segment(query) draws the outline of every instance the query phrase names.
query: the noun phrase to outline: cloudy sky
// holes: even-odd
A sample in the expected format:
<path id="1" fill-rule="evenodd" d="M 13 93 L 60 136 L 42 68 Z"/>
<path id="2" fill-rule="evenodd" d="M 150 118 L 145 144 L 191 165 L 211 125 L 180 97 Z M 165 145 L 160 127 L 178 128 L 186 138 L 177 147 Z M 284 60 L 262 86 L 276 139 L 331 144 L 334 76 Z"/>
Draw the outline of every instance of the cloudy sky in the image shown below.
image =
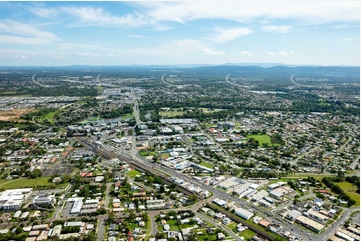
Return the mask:
<path id="1" fill-rule="evenodd" d="M 0 65 L 113 65 L 148 64 L 212 64 L 235 63 L 269 63 L 331 65 L 360 65 L 360 1 L 294 1 L 175 1 L 159 2 L 152 1 L 108 2 L 0 2 Z"/>

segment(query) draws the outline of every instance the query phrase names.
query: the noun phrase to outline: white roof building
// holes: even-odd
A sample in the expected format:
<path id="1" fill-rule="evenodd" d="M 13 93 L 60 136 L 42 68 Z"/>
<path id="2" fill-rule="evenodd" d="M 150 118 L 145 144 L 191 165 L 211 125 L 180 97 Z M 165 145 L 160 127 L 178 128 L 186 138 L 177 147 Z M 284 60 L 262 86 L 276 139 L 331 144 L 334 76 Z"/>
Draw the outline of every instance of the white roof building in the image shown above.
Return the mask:
<path id="1" fill-rule="evenodd" d="M 3 211 L 4 210 L 13 211 L 19 209 L 23 201 L 24 200 L 10 200 L 6 201 L 2 206 Z"/>
<path id="2" fill-rule="evenodd" d="M 15 218 L 19 218 L 20 217 L 21 211 L 17 211 L 17 213 L 16 211 L 13 217 Z"/>
<path id="3" fill-rule="evenodd" d="M 98 204 L 99 203 L 99 199 L 89 199 L 85 201 L 85 204 Z"/>
<path id="4" fill-rule="evenodd" d="M 292 219 L 290 220 L 294 220 L 301 215 L 301 212 L 297 210 L 292 210 L 289 214 L 288 212 L 287 218 Z"/>
<path id="5" fill-rule="evenodd" d="M 264 190 L 262 190 L 253 195 L 251 200 L 254 201 L 258 201 L 262 199 L 263 198 L 268 195 L 268 192 Z"/>
<path id="6" fill-rule="evenodd" d="M 222 207 L 226 205 L 227 203 L 227 202 L 218 198 L 216 198 L 213 200 L 213 204 L 214 203 Z"/>
<path id="7" fill-rule="evenodd" d="M 236 208 L 235 210 L 235 214 L 247 220 L 251 218 L 254 214 L 254 213 L 242 208 Z"/>
<path id="8" fill-rule="evenodd" d="M 83 205 L 83 198 L 79 197 L 80 198 L 70 198 L 66 201 L 69 202 L 74 202 L 70 212 L 72 214 L 76 213 L 80 213 L 81 209 Z"/>
<path id="9" fill-rule="evenodd" d="M 0 193 L 0 203 L 3 203 L 2 208 L 2 209 L 7 210 L 13 211 L 18 209 L 21 205 L 24 199 L 27 199 L 30 195 L 33 189 L 31 188 L 25 188 L 21 189 L 10 189 Z"/>
<path id="10" fill-rule="evenodd" d="M 218 185 L 220 188 L 228 190 L 230 188 L 232 188 L 239 184 L 240 184 L 240 179 L 235 177 L 231 177 L 219 183 L 219 185 Z"/>
<path id="11" fill-rule="evenodd" d="M 64 223 L 64 227 L 77 227 L 77 226 L 81 227 L 85 226 L 85 223 L 80 221 L 72 221 L 74 222 L 69 221 L 71 222 L 66 222 Z"/>
<path id="12" fill-rule="evenodd" d="M 24 212 L 21 216 L 21 217 L 19 218 L 24 219 L 29 215 L 29 212 Z"/>
<path id="13" fill-rule="evenodd" d="M 100 182 L 104 180 L 104 176 L 96 176 L 95 178 L 95 182 Z"/>

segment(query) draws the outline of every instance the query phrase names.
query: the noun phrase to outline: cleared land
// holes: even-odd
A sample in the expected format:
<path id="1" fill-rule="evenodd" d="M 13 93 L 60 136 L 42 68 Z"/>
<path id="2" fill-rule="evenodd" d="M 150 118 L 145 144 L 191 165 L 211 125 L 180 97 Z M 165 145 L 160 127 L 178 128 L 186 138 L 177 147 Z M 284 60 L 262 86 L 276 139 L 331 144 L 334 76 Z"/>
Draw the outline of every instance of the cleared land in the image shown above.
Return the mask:
<path id="1" fill-rule="evenodd" d="M 247 229 L 243 231 L 238 235 L 245 238 L 244 239 L 248 241 L 252 240 L 252 238 L 256 233 L 254 231 Z"/>
<path id="2" fill-rule="evenodd" d="M 199 108 L 199 110 L 201 110 L 205 113 L 210 113 L 222 111 L 225 109 L 215 109 L 203 108 Z"/>
<path id="3" fill-rule="evenodd" d="M 56 111 L 52 112 L 50 112 L 46 115 L 45 115 L 43 119 L 46 120 L 48 120 L 51 125 L 54 125 L 54 120 L 55 114 L 58 112 Z"/>
<path id="4" fill-rule="evenodd" d="M 214 166 L 210 164 L 203 162 L 201 162 L 200 165 L 205 166 L 205 167 L 213 169 Z"/>
<path id="5" fill-rule="evenodd" d="M 6 121 L 13 120 L 17 118 L 19 118 L 24 114 L 29 113 L 37 110 L 33 108 L 29 109 L 23 109 L 5 110 L 0 110 L 0 120 L 2 121 Z"/>
<path id="6" fill-rule="evenodd" d="M 122 116 L 122 121 L 125 121 L 130 119 L 133 118 L 133 114 L 124 114 L 126 115 Z"/>
<path id="7" fill-rule="evenodd" d="M 341 187 L 346 194 L 350 196 L 350 198 L 351 198 L 356 201 L 355 206 L 359 207 L 360 205 L 360 194 L 356 193 L 357 187 L 352 185 L 351 183 L 347 182 L 338 182 L 340 183 L 335 183 L 337 184 Z"/>
<path id="8" fill-rule="evenodd" d="M 140 174 L 142 173 L 136 170 L 131 170 L 133 171 L 130 171 L 126 173 L 129 177 L 133 178 L 138 175 L 142 175 Z"/>
<path id="9" fill-rule="evenodd" d="M 145 156 L 155 156 L 156 154 L 156 153 L 154 150 L 153 152 L 149 151 L 140 151 L 139 154 L 144 157 Z"/>
<path id="10" fill-rule="evenodd" d="M 282 177 L 284 178 L 289 179 L 306 178 L 309 177 L 313 177 L 321 179 L 324 177 L 331 177 L 336 175 L 330 174 L 323 174 L 307 173 L 294 173 L 296 174 L 291 174 L 286 177 Z"/>
<path id="11" fill-rule="evenodd" d="M 163 117 L 170 117 L 181 116 L 186 112 L 182 111 L 178 111 L 179 110 L 175 111 L 163 111 L 159 112 L 159 115 Z"/>
<path id="12" fill-rule="evenodd" d="M 268 143 L 268 145 L 271 145 L 271 140 L 269 135 L 265 135 L 266 134 L 262 135 L 247 135 L 247 137 L 248 139 L 253 138 L 257 140 L 261 146 L 265 143 Z"/>
<path id="13" fill-rule="evenodd" d="M 39 177 L 41 178 L 33 179 L 19 179 L 9 180 L 1 179 L 0 182 L 0 189 L 12 189 L 29 187 L 36 188 L 34 187 L 41 186 L 54 185 L 53 183 L 49 183 L 48 181 L 50 177 Z M 62 184 L 58 186 L 60 187 L 64 187 L 68 184 Z"/>

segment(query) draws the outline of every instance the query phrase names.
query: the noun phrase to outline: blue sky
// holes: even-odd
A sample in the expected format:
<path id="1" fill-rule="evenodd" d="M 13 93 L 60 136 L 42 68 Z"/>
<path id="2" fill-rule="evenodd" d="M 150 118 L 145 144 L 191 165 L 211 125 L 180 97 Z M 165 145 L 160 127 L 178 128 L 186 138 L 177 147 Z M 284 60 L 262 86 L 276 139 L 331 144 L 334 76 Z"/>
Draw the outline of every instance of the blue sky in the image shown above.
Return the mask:
<path id="1" fill-rule="evenodd" d="M 0 65 L 104 65 L 161 64 L 212 64 L 235 63 L 278 63 L 302 65 L 360 65 L 360 1 L 186 1 L 176 2 L 172 1 L 162 2 L 149 1 L 105 2 L 47 2 L 0 2 Z"/>

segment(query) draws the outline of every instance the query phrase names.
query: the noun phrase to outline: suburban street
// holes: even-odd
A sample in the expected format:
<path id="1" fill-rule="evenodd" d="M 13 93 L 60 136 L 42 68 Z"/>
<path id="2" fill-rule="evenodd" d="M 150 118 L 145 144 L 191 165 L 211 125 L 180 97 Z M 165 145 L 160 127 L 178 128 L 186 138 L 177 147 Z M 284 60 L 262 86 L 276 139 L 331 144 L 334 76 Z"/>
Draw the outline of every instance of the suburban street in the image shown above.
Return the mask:
<path id="1" fill-rule="evenodd" d="M 219 227 L 219 225 L 222 229 L 223 230 L 227 232 L 229 236 L 231 236 L 235 241 L 239 241 L 241 240 L 239 236 L 237 235 L 226 226 L 220 223 L 215 222 L 214 220 L 208 217 L 208 216 L 198 212 L 195 212 L 196 215 L 205 221 L 206 221 L 212 224 L 216 227 Z"/>

